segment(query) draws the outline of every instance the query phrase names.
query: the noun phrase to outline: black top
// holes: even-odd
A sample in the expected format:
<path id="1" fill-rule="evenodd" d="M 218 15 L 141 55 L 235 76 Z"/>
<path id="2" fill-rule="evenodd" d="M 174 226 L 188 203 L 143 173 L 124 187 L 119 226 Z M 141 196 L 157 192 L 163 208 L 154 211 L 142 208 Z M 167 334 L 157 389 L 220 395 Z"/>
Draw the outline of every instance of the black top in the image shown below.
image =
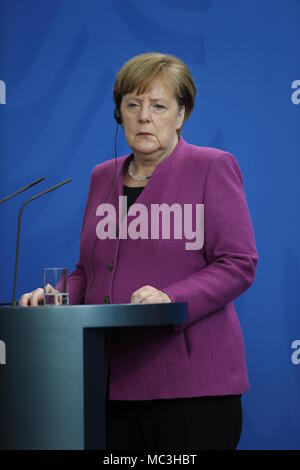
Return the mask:
<path id="1" fill-rule="evenodd" d="M 123 186 L 123 192 L 124 196 L 127 196 L 127 210 L 129 209 L 132 204 L 134 204 L 134 203 L 144 188 L 145 187 L 131 187 L 124 185 Z"/>

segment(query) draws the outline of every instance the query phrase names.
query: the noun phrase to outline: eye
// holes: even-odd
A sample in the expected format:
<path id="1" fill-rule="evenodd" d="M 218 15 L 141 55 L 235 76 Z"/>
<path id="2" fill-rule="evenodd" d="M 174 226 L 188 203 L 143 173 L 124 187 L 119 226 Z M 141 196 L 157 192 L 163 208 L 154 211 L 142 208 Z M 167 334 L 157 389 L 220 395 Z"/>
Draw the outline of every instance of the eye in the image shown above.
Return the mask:
<path id="1" fill-rule="evenodd" d="M 137 107 L 139 105 L 136 103 L 128 103 L 128 107 L 133 109 Z"/>
<path id="2" fill-rule="evenodd" d="M 158 109 L 165 109 L 165 107 L 164 106 L 159 104 L 155 104 L 154 106 Z"/>

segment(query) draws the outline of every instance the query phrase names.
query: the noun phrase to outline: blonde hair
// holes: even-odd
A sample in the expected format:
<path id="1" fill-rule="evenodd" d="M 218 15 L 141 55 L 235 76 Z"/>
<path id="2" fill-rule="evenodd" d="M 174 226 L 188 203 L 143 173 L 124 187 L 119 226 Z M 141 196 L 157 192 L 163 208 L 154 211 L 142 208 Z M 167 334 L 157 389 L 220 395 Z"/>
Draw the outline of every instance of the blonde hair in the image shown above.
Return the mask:
<path id="1" fill-rule="evenodd" d="M 191 74 L 188 68 L 184 62 L 175 56 L 156 52 L 145 53 L 135 56 L 125 63 L 116 76 L 113 91 L 113 97 L 115 104 L 115 108 L 114 115 L 117 122 L 122 123 L 121 111 L 120 110 L 123 96 L 136 90 L 139 95 L 148 90 L 153 82 L 159 78 L 166 79 L 172 86 L 179 108 L 185 107 L 184 123 L 188 118 L 193 110 L 196 93 L 196 88 Z M 181 128 L 178 132 L 180 135 Z"/>

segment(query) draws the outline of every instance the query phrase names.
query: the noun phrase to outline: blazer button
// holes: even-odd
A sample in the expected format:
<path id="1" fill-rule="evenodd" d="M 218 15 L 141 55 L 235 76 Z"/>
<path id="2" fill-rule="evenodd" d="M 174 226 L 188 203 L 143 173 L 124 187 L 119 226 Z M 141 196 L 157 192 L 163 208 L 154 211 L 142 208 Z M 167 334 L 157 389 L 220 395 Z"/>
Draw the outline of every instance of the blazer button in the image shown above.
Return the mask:
<path id="1" fill-rule="evenodd" d="M 116 229 L 116 238 L 120 237 L 119 236 L 119 229 Z"/>
<path id="2" fill-rule="evenodd" d="M 108 271 L 112 271 L 113 269 L 114 264 L 115 263 L 111 262 L 107 264 L 107 269 Z"/>
<path id="3" fill-rule="evenodd" d="M 110 301 L 109 296 L 105 296 L 104 299 L 104 303 L 106 304 L 110 303 Z"/>

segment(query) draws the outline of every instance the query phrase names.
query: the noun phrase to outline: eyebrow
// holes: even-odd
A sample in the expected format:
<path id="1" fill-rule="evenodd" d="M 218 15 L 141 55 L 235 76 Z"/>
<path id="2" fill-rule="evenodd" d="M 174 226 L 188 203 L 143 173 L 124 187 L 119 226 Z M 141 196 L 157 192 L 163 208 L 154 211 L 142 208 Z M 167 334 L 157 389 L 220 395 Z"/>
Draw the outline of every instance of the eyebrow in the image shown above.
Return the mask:
<path id="1" fill-rule="evenodd" d="M 152 98 L 149 100 L 153 102 L 155 101 L 159 101 L 167 99 L 164 97 L 158 97 L 156 98 Z M 133 99 L 137 101 L 141 101 L 141 99 L 140 99 L 135 96 L 129 96 L 131 97 L 127 97 L 127 99 Z"/>

